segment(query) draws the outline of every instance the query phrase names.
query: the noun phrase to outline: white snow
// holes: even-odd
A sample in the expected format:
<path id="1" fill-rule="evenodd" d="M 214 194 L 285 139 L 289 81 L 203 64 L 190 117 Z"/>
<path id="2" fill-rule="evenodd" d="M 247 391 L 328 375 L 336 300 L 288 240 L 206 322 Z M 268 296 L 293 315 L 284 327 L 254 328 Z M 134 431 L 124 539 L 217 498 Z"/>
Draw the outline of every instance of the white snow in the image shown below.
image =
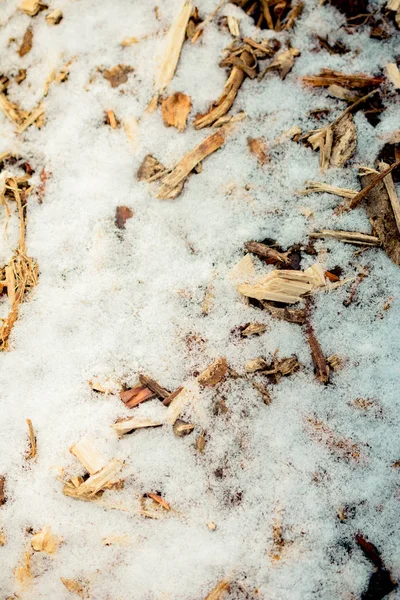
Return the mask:
<path id="1" fill-rule="evenodd" d="M 246 111 L 247 118 L 236 125 L 223 148 L 204 161 L 202 173 L 192 174 L 176 201 L 158 201 L 147 183 L 137 181 L 136 172 L 146 154 L 151 153 L 169 168 L 211 131 L 195 131 L 192 118 L 220 96 L 227 74 L 217 64 L 232 38 L 213 21 L 196 44 L 185 43 L 169 92 L 180 91 L 191 96 L 193 107 L 184 134 L 163 126 L 160 111 L 145 113 L 153 94 L 154 73 L 166 32 L 181 2 L 158 0 L 158 18 L 149 0 L 98 2 L 94 0 L 59 0 L 32 19 L 18 10 L 14 0 L 4 0 L 0 6 L 1 73 L 10 74 L 26 67 L 28 75 L 24 83 L 10 85 L 8 97 L 29 111 L 40 101 L 48 75 L 73 60 L 67 82 L 52 85 L 44 102 L 46 123 L 39 131 L 34 125 L 20 135 L 0 112 L 0 153 L 11 149 L 35 168 L 32 184 L 37 187 L 43 167 L 49 175 L 42 204 L 33 192 L 28 203 L 27 252 L 40 264 L 39 284 L 22 308 L 12 334 L 10 351 L 0 355 L 0 473 L 6 477 L 8 501 L 0 509 L 0 526 L 8 540 L 0 550 L 0 596 L 39 600 L 71 598 L 59 577 L 87 581 L 92 600 L 201 600 L 224 577 L 240 584 L 253 597 L 267 600 L 359 599 L 373 569 L 353 540 L 359 530 L 379 548 L 395 579 L 400 579 L 399 510 L 399 472 L 390 465 L 399 459 L 399 354 L 400 271 L 379 248 L 354 256 L 355 247 L 328 240 L 317 243 L 325 269 L 340 265 L 346 278 L 356 275 L 360 266 L 369 266 L 369 275 L 359 286 L 356 303 L 343 307 L 350 286 L 315 295 L 314 328 L 326 356 L 337 353 L 346 359 L 345 365 L 325 388 L 316 380 L 305 334 L 299 326 L 278 321 L 243 301 L 226 275 L 242 256 L 244 242 L 272 237 L 284 247 L 307 241 L 309 231 L 330 228 L 370 231 L 363 206 L 338 218 L 332 214 L 339 199 L 327 194 L 295 195 L 310 179 L 358 189 L 357 166 L 372 164 L 387 135 L 399 127 L 399 95 L 390 94 L 379 125 L 374 129 L 360 112 L 355 118 L 359 144 L 352 165 L 320 175 L 318 153 L 292 141 L 274 142 L 285 131 L 297 124 L 304 131 L 320 126 L 308 111 L 328 107 L 330 121 L 344 109 L 343 103 L 300 84 L 299 76 L 320 72 L 321 68 L 376 74 L 399 53 L 395 38 L 383 42 L 369 39 L 367 32 L 335 36 L 344 19 L 334 8 L 309 0 L 290 40 L 302 53 L 284 82 L 271 72 L 261 82 L 245 80 L 231 112 Z M 296 353 L 303 369 L 271 388 L 272 402 L 268 407 L 247 381 L 230 379 L 200 394 L 198 405 L 186 414 L 196 425 L 195 433 L 183 438 L 175 437 L 170 426 L 142 430 L 119 439 L 110 426 L 118 417 L 135 416 L 157 420 L 164 411 L 157 399 L 128 411 L 117 396 L 94 393 L 87 382 L 94 377 L 111 378 L 133 386 L 144 372 L 172 391 L 223 355 L 232 368 L 243 374 L 245 361 L 260 355 L 270 359 L 277 348 L 281 358 Z M 125 489 L 107 491 L 103 497 L 130 510 L 111 510 L 63 496 L 59 468 L 71 476 L 83 471 L 68 448 L 86 435 L 106 457 L 124 460 Z M 54 557 L 35 554 L 32 559 L 33 585 L 21 590 L 13 573 L 30 544 L 31 533 L 47 525 L 64 541 Z M 352 463 L 341 460 L 309 436 L 306 418 L 320 419 L 339 435 L 361 446 L 366 460 Z M 139 496 L 159 490 L 174 510 L 157 521 L 140 516 Z M 261 33 L 239 8 L 227 5 L 219 13 L 237 15 L 243 35 L 288 39 L 288 34 Z M 314 33 L 345 41 L 352 51 L 342 56 L 315 51 Z M 135 69 L 124 85 L 113 89 L 97 69 L 129 64 Z M 247 149 L 247 138 L 261 136 L 267 140 L 272 162 L 261 168 Z M 130 142 L 123 127 L 113 130 L 104 124 L 104 112 L 112 108 L 120 121 L 137 119 L 136 140 Z M 19 235 L 16 213 L 0 246 L 1 263 L 8 261 Z M 238 339 L 231 330 L 254 320 L 269 325 L 261 337 Z M 382 416 L 357 411 L 349 402 L 359 397 L 376 398 L 382 408 Z M 280 561 L 273 561 L 273 525 L 280 517 L 286 544 Z M 32 420 L 38 443 L 37 460 L 26 463 L 27 417 Z M 116 206 L 128 205 L 135 213 L 120 236 L 114 224 Z M 33 28 L 33 49 L 20 59 L 16 52 L 28 24 Z M 59 25 L 50 28 L 44 16 L 58 6 L 65 16 Z M 210 283 L 215 293 L 209 314 L 204 316 L 200 307 Z M 207 430 L 207 446 L 201 456 L 193 445 L 202 428 Z M 101 539 L 113 535 L 127 535 L 128 544 L 104 546 Z M 354 517 L 341 524 L 336 512 L 347 505 L 356 507 Z M 213 0 L 198 2 L 203 18 L 216 6 Z M 224 399 L 229 412 L 215 416 L 215 402 Z M 122 39 L 135 36 L 140 42 L 123 49 Z M 231 599 L 247 597 L 232 586 Z M 301 206 L 313 210 L 310 220 L 301 214 Z M 382 309 L 389 296 L 394 298 L 388 311 Z M 316 260 L 306 256 L 302 268 Z M 213 532 L 206 525 L 211 521 L 218 526 Z M 7 299 L 0 298 L 4 317 Z"/>

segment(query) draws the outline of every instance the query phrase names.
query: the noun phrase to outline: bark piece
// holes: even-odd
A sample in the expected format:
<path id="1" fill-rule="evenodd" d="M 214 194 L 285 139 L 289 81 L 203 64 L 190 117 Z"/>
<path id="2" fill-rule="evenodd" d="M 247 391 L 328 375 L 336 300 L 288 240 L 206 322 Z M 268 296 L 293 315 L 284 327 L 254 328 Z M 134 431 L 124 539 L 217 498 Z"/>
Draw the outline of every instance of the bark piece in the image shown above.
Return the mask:
<path id="1" fill-rule="evenodd" d="M 176 92 L 163 100 L 161 104 L 161 109 L 163 121 L 166 126 L 172 126 L 176 128 L 180 131 L 182 131 L 186 128 L 187 120 L 192 105 L 190 97 L 180 92 Z"/>
<path id="2" fill-rule="evenodd" d="M 378 177 L 373 174 L 367 174 L 360 177 L 362 189 L 370 189 L 365 199 L 365 206 L 368 217 L 371 223 L 373 232 L 378 238 L 386 253 L 394 263 L 400 266 L 400 236 L 395 217 L 386 186 L 384 180 L 380 179 L 371 189 L 370 186 Z M 387 168 L 384 173 L 388 172 Z"/>
<path id="3" fill-rule="evenodd" d="M 0 507 L 6 503 L 7 499 L 6 490 L 5 491 L 6 484 L 5 486 L 6 481 L 4 476 L 0 476 Z"/>
<path id="4" fill-rule="evenodd" d="M 163 405 L 165 406 L 169 406 L 174 399 L 184 390 L 183 386 L 181 386 L 178 388 L 163 400 Z"/>
<path id="5" fill-rule="evenodd" d="M 226 358 L 222 357 L 217 359 L 204 371 L 199 375 L 197 379 L 199 384 L 206 387 L 212 387 L 218 384 L 224 378 L 228 371 L 228 367 L 227 363 Z"/>
<path id="6" fill-rule="evenodd" d="M 361 73 L 348 75 L 340 72 L 329 69 L 322 69 L 319 75 L 306 76 L 302 78 L 303 84 L 314 87 L 327 87 L 334 84 L 351 89 L 366 89 L 372 87 L 378 87 L 383 83 L 384 79 L 383 77 L 372 77 Z"/>
<path id="7" fill-rule="evenodd" d="M 130 66 L 122 64 L 119 64 L 112 68 L 104 70 L 103 76 L 110 84 L 113 89 L 127 82 L 129 74 L 135 70 Z"/>
<path id="8" fill-rule="evenodd" d="M 280 320 L 283 320 L 290 323 L 296 323 L 302 325 L 306 323 L 307 317 L 307 313 L 306 309 L 299 309 L 279 308 L 267 302 L 262 302 L 264 308 L 274 317 Z"/>
<path id="9" fill-rule="evenodd" d="M 115 222 L 117 227 L 122 230 L 126 228 L 125 227 L 126 221 L 132 217 L 134 213 L 133 212 L 129 207 L 123 206 L 118 206 L 116 209 L 116 215 Z"/>
<path id="10" fill-rule="evenodd" d="M 270 162 L 270 158 L 266 141 L 264 137 L 256 138 L 252 138 L 248 137 L 247 141 L 250 152 L 255 155 L 259 164 L 264 165 Z"/>
<path id="11" fill-rule="evenodd" d="M 42 552 L 50 555 L 55 553 L 60 543 L 60 539 L 56 536 L 52 534 L 49 526 L 44 526 L 42 530 L 35 534 L 31 539 L 31 545 L 34 551 L 38 552 Z"/>
<path id="12" fill-rule="evenodd" d="M 226 137 L 226 129 L 222 128 L 216 132 L 207 137 L 191 151 L 187 153 L 175 167 L 172 172 L 164 177 L 158 190 L 156 197 L 160 199 L 168 199 L 176 197 L 180 192 L 182 188 L 181 186 L 191 171 L 205 158 L 220 148 L 225 143 Z"/>
<path id="13" fill-rule="evenodd" d="M 158 397 L 163 400 L 170 396 L 171 392 L 160 385 L 153 379 L 145 375 L 141 374 L 139 376 L 140 383 L 150 389 Z"/>
<path id="14" fill-rule="evenodd" d="M 63 17 L 63 14 L 61 10 L 62 9 L 56 8 L 46 16 L 46 21 L 49 25 L 53 26 L 58 25 L 61 21 Z"/>
<path id="15" fill-rule="evenodd" d="M 22 43 L 18 51 L 19 56 L 22 57 L 29 53 L 32 48 L 33 42 L 33 35 L 32 28 L 28 27 L 23 37 Z"/>
<path id="16" fill-rule="evenodd" d="M 149 182 L 154 180 L 162 176 L 166 173 L 165 167 L 155 158 L 151 154 L 145 155 L 145 157 L 137 173 L 137 177 L 139 181 L 143 180 Z"/>
<path id="17" fill-rule="evenodd" d="M 348 208 L 352 209 L 355 208 L 373 189 L 380 182 L 396 168 L 400 165 L 400 160 L 398 160 L 382 172 L 379 174 L 369 172 L 364 174 L 363 179 L 368 176 L 370 176 L 367 183 L 360 192 L 356 193 L 358 194 L 352 198 Z"/>
<path id="18" fill-rule="evenodd" d="M 150 399 L 154 398 L 155 395 L 153 391 L 146 387 L 141 385 L 136 386 L 120 393 L 120 398 L 128 408 L 133 408 L 139 404 Z"/>
<path id="19" fill-rule="evenodd" d="M 325 384 L 329 382 L 330 369 L 328 364 L 323 353 L 320 345 L 316 337 L 313 329 L 310 323 L 307 323 L 307 337 L 311 352 L 312 358 L 314 365 L 314 371 L 317 378 L 320 382 Z"/>
<path id="20" fill-rule="evenodd" d="M 266 244 L 253 241 L 245 243 L 245 249 L 249 252 L 267 260 L 272 262 L 268 263 L 271 264 L 280 263 L 289 265 L 290 261 L 288 257 L 291 251 L 285 252 L 280 252 L 275 249 L 268 246 Z"/>
<path id="21" fill-rule="evenodd" d="M 343 167 L 348 160 L 354 155 L 357 144 L 357 136 L 353 116 L 350 114 L 346 114 L 333 128 L 333 135 L 331 152 L 330 157 L 330 166 L 335 167 Z"/>

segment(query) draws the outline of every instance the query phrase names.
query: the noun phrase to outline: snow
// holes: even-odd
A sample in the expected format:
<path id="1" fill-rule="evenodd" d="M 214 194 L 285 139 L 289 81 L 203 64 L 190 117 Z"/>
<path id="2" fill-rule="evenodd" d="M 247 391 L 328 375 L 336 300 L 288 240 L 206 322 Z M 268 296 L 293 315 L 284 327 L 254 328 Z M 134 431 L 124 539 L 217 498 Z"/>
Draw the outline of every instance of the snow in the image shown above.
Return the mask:
<path id="1" fill-rule="evenodd" d="M 60 24 L 50 28 L 43 12 L 31 19 L 8 0 L 0 5 L 2 72 L 8 75 L 26 67 L 28 75 L 23 84 L 10 84 L 9 97 L 28 111 L 38 104 L 49 74 L 72 60 L 68 81 L 52 85 L 44 102 L 45 124 L 39 131 L 34 125 L 20 135 L 1 112 L 0 117 L 0 152 L 11 149 L 34 166 L 33 186 L 38 186 L 42 167 L 49 173 L 42 204 L 33 192 L 28 203 L 27 252 L 39 262 L 40 280 L 13 329 L 10 351 L 0 355 L 1 424 L 0 473 L 6 475 L 8 502 L 0 508 L 0 526 L 8 540 L 1 549 L 0 596 L 39 600 L 71 598 L 59 577 L 88 581 L 91 598 L 98 600 L 197 600 L 205 597 L 224 576 L 240 585 L 254 598 L 273 600 L 349 599 L 361 597 L 373 568 L 353 541 L 359 530 L 377 546 L 396 580 L 400 578 L 400 548 L 398 542 L 399 474 L 391 465 L 399 459 L 399 345 L 400 271 L 379 248 L 354 256 L 354 247 L 330 240 L 316 242 L 324 268 L 343 267 L 343 277 L 353 277 L 366 265 L 370 274 L 359 286 L 356 303 L 343 307 L 350 286 L 316 295 L 312 324 L 326 356 L 337 353 L 347 360 L 326 388 L 316 380 L 304 331 L 299 326 L 278 321 L 243 301 L 226 275 L 242 256 L 245 241 L 273 237 L 284 247 L 307 241 L 309 231 L 330 228 L 370 231 L 364 207 L 336 218 L 332 213 L 339 199 L 329 194 L 295 195 L 311 179 L 358 190 L 357 165 L 371 166 L 387 135 L 399 126 L 399 101 L 394 92 L 387 97 L 380 124 L 374 129 L 360 112 L 355 117 L 359 147 L 350 167 L 320 173 L 318 153 L 291 141 L 275 142 L 282 133 L 297 124 L 304 131 L 320 126 L 308 113 L 315 108 L 330 108 L 329 122 L 343 110 L 343 103 L 318 90 L 301 87 L 298 77 L 327 68 L 376 75 L 399 52 L 394 37 L 384 42 L 369 39 L 367 32 L 335 35 L 345 20 L 336 10 L 309 0 L 290 40 L 302 53 L 284 82 L 271 72 L 261 82 L 245 80 L 231 112 L 246 111 L 247 118 L 235 126 L 223 148 L 204 161 L 202 173 L 190 176 L 181 195 L 174 201 L 155 200 L 152 187 L 136 179 L 136 171 L 149 152 L 169 168 L 209 133 L 189 126 L 183 134 L 163 125 L 160 112 L 145 113 L 153 94 L 154 74 L 166 32 L 181 3 L 159 0 L 157 18 L 153 3 L 143 0 L 51 2 L 50 9 L 61 7 L 64 17 Z M 297 354 L 302 369 L 271 388 L 272 403 L 268 406 L 246 380 L 230 378 L 214 389 L 201 391 L 196 405 L 185 414 L 197 425 L 194 433 L 184 438 L 175 437 L 170 426 L 142 430 L 118 439 L 110 425 L 124 415 L 157 420 L 165 412 L 157 398 L 129 411 L 117 396 L 95 393 L 87 382 L 94 377 L 114 379 L 133 386 L 139 373 L 147 373 L 170 390 L 190 382 L 217 357 L 226 356 L 229 366 L 243 374 L 245 361 L 258 356 L 270 359 L 277 348 L 281 357 Z M 213 21 L 196 44 L 185 43 L 169 92 L 182 91 L 192 97 L 191 121 L 221 94 L 227 73 L 217 65 L 231 37 Z M 86 435 L 106 458 L 124 460 L 124 489 L 107 491 L 104 497 L 128 510 L 112 510 L 63 496 L 60 469 L 71 476 L 83 471 L 68 448 Z M 30 543 L 31 533 L 47 525 L 64 541 L 53 558 L 36 553 L 32 558 L 33 586 L 22 591 L 13 574 Z M 366 460 L 352 463 L 340 460 L 311 437 L 306 425 L 309 416 L 323 421 L 339 435 L 360 445 Z M 156 521 L 140 516 L 139 496 L 159 490 L 174 510 Z M 226 4 L 219 13 L 237 16 L 244 36 L 288 38 L 288 34 L 261 33 L 239 8 Z M 346 41 L 352 53 L 339 56 L 313 50 L 315 33 Z M 113 89 L 98 71 L 122 63 L 135 68 L 124 85 Z M 261 136 L 267 140 L 272 162 L 261 168 L 247 149 L 247 138 Z M 120 121 L 136 118 L 136 140 L 130 142 L 123 127 L 113 130 L 104 124 L 104 111 L 112 108 Z M 7 262 L 18 238 L 18 219 L 14 213 L 0 248 L 1 261 Z M 254 320 L 268 325 L 267 333 L 240 340 L 231 331 Z M 31 418 L 37 437 L 38 457 L 29 464 L 24 457 L 27 445 L 26 419 Z M 357 397 L 377 398 L 383 415 L 359 412 L 349 403 Z M 280 561 L 273 561 L 273 525 L 280 518 L 286 544 Z M 121 235 L 114 225 L 115 209 L 124 204 L 135 212 Z M 27 26 L 34 30 L 33 50 L 21 59 L 16 52 Z M 195 438 L 204 427 L 208 441 L 203 456 L 194 449 Z M 112 535 L 127 535 L 127 545 L 103 546 L 102 539 Z M 340 506 L 355 506 L 355 516 L 342 523 L 337 516 Z M 202 314 L 201 306 L 209 285 L 214 295 L 208 316 Z M 214 0 L 198 3 L 203 17 L 214 9 Z M 215 415 L 215 402 L 224 398 L 228 413 Z M 135 36 L 140 42 L 123 49 L 122 39 Z M 316 257 L 304 257 L 302 268 L 309 267 Z M 246 597 L 232 586 L 231 599 Z M 314 213 L 309 219 L 300 212 L 304 206 Z M 7 299 L 1 297 L 1 315 L 5 315 Z M 393 295 L 391 307 L 385 312 L 382 305 Z M 255 259 L 256 269 L 265 273 L 265 266 Z M 214 532 L 206 526 L 211 521 L 218 526 Z"/>

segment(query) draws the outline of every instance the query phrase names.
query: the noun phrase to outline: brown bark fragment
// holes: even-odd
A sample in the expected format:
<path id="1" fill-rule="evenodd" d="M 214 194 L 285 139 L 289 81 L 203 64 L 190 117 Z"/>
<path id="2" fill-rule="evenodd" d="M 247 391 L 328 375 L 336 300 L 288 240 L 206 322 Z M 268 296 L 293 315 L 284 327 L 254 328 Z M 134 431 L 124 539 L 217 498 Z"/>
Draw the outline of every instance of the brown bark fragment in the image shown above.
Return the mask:
<path id="1" fill-rule="evenodd" d="M 169 406 L 174 399 L 175 398 L 181 393 L 184 388 L 183 386 L 180 386 L 178 389 L 173 392 L 163 400 L 163 404 L 166 406 Z"/>
<path id="2" fill-rule="evenodd" d="M 147 154 L 144 159 L 142 163 L 138 170 L 137 175 L 137 179 L 140 181 L 144 180 L 145 181 L 153 180 L 159 176 L 163 176 L 166 171 L 165 167 L 155 158 L 151 154 Z"/>
<path id="3" fill-rule="evenodd" d="M 378 238 L 389 258 L 400 267 L 400 237 L 389 196 L 382 177 L 367 194 L 365 198 L 365 205 L 367 214 L 372 226 L 373 232 Z M 360 177 L 362 189 L 367 189 L 378 177 L 373 174 L 366 174 Z"/>
<path id="4" fill-rule="evenodd" d="M 122 84 L 127 82 L 129 74 L 135 70 L 131 66 L 120 64 L 112 68 L 104 70 L 104 78 L 108 80 L 112 88 L 116 88 Z"/>
<path id="5" fill-rule="evenodd" d="M 312 358 L 314 364 L 314 368 L 315 374 L 317 378 L 320 382 L 325 384 L 329 382 L 330 369 L 328 364 L 323 353 L 320 345 L 316 337 L 313 329 L 310 323 L 308 321 L 306 330 L 307 332 L 307 337 L 311 352 Z"/>
<path id="6" fill-rule="evenodd" d="M 166 126 L 172 126 L 176 128 L 180 131 L 182 131 L 186 128 L 187 120 L 192 105 L 190 97 L 181 92 L 177 92 L 162 100 L 161 109 L 163 121 Z"/>
<path id="7" fill-rule="evenodd" d="M 290 252 L 280 252 L 270 247 L 265 244 L 253 241 L 245 243 L 245 249 L 249 252 L 267 260 L 274 261 L 270 264 L 277 263 L 290 264 L 290 260 L 288 258 Z"/>
<path id="8" fill-rule="evenodd" d="M 126 221 L 132 217 L 134 213 L 133 212 L 129 207 L 123 206 L 118 206 L 116 209 L 116 213 L 115 222 L 117 227 L 122 230 L 126 228 L 125 227 Z"/>
<path id="9" fill-rule="evenodd" d="M 218 383 L 224 378 L 228 371 L 228 367 L 227 362 L 225 357 L 217 359 L 202 373 L 198 376 L 198 381 L 200 385 L 209 387 L 213 387 Z"/>
<path id="10" fill-rule="evenodd" d="M 145 375 L 141 374 L 139 377 L 140 383 L 144 386 L 148 388 L 161 399 L 166 399 L 171 395 L 170 391 L 162 387 L 158 382 L 151 378 Z"/>
<path id="11" fill-rule="evenodd" d="M 304 84 L 314 87 L 327 87 L 336 84 L 351 89 L 364 89 L 372 87 L 377 87 L 383 83 L 384 79 L 383 77 L 372 77 L 361 73 L 349 75 L 347 74 L 329 69 L 322 69 L 319 75 L 306 76 L 302 78 Z"/>
<path id="12" fill-rule="evenodd" d="M 29 53 L 32 47 L 33 43 L 33 34 L 32 30 L 29 26 L 23 37 L 22 43 L 18 51 L 19 56 L 22 57 Z"/>
<path id="13" fill-rule="evenodd" d="M 248 137 L 247 141 L 250 152 L 256 156 L 258 162 L 262 165 L 267 164 L 270 160 L 270 156 L 269 156 L 267 144 L 265 138 L 262 137 L 258 138 L 254 138 Z"/>
<path id="14" fill-rule="evenodd" d="M 6 503 L 7 499 L 7 497 L 5 489 L 5 485 L 6 481 L 4 476 L 0 476 L 0 506 L 4 505 Z"/>
<path id="15" fill-rule="evenodd" d="M 143 402 L 148 400 L 154 397 L 155 395 L 149 388 L 139 385 L 127 390 L 120 393 L 120 398 L 128 408 L 132 408 Z"/>

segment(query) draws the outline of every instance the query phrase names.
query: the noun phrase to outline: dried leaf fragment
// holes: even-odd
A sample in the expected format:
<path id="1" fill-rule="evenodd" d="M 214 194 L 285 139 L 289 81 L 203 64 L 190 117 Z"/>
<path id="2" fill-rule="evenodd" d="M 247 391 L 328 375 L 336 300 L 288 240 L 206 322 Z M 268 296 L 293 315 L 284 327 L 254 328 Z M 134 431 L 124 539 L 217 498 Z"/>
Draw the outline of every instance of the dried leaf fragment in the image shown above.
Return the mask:
<path id="1" fill-rule="evenodd" d="M 129 207 L 123 206 L 118 206 L 116 209 L 116 214 L 115 221 L 116 225 L 120 230 L 124 230 L 125 229 L 125 225 L 127 220 L 133 217 L 133 211 Z"/>
<path id="2" fill-rule="evenodd" d="M 220 600 L 225 594 L 223 593 L 229 591 L 230 587 L 229 582 L 227 579 L 222 579 L 213 589 L 207 596 L 204 600 Z"/>
<path id="3" fill-rule="evenodd" d="M 262 137 L 258 138 L 252 138 L 248 137 L 247 141 L 250 152 L 255 155 L 259 164 L 263 165 L 267 164 L 270 160 L 267 144 L 265 138 Z"/>
<path id="4" fill-rule="evenodd" d="M 177 92 L 162 100 L 161 109 L 163 121 L 166 126 L 172 126 L 176 128 L 180 131 L 182 131 L 186 128 L 187 120 L 192 105 L 190 97 L 181 92 Z"/>
<path id="5" fill-rule="evenodd" d="M 47 15 L 46 16 L 46 21 L 49 25 L 53 26 L 58 25 L 61 21 L 63 17 L 63 14 L 61 10 L 62 9 L 56 8 Z"/>
<path id="6" fill-rule="evenodd" d="M 136 386 L 120 393 L 120 398 L 128 408 L 132 408 L 136 406 L 142 402 L 149 400 L 155 396 L 154 392 L 148 388 L 141 385 Z"/>
<path id="7" fill-rule="evenodd" d="M 181 159 L 172 171 L 164 177 L 158 190 L 156 197 L 160 199 L 168 199 L 176 197 L 182 189 L 181 185 L 192 170 L 205 158 L 220 148 L 225 143 L 226 137 L 226 128 L 220 128 L 219 130 L 207 137 Z"/>
<path id="8" fill-rule="evenodd" d="M 19 56 L 22 57 L 29 53 L 32 48 L 33 42 L 33 32 L 31 28 L 32 27 L 28 27 L 24 34 L 22 42 L 20 47 L 18 51 Z"/>
<path id="9" fill-rule="evenodd" d="M 87 584 L 82 584 L 75 580 L 71 579 L 60 578 L 62 583 L 66 587 L 68 591 L 79 596 L 81 599 L 89 598 L 89 596 Z"/>
<path id="10" fill-rule="evenodd" d="M 128 81 L 128 75 L 135 70 L 130 66 L 122 64 L 119 64 L 112 68 L 104 70 L 103 76 L 110 84 L 112 88 L 115 88 Z"/>
<path id="11" fill-rule="evenodd" d="M 44 526 L 42 530 L 35 534 L 31 539 L 31 545 L 34 551 L 39 552 L 43 552 L 51 555 L 55 553 L 60 543 L 60 539 L 56 536 L 52 534 L 49 526 Z"/>
<path id="12" fill-rule="evenodd" d="M 145 157 L 137 173 L 137 177 L 139 181 L 143 180 L 148 182 L 160 177 L 166 173 L 165 167 L 156 159 L 150 154 L 145 156 Z"/>
<path id="13" fill-rule="evenodd" d="M 197 380 L 200 385 L 208 387 L 212 387 L 218 384 L 224 378 L 228 371 L 228 367 L 227 362 L 225 357 L 221 357 L 216 359 L 209 367 L 198 376 Z"/>

